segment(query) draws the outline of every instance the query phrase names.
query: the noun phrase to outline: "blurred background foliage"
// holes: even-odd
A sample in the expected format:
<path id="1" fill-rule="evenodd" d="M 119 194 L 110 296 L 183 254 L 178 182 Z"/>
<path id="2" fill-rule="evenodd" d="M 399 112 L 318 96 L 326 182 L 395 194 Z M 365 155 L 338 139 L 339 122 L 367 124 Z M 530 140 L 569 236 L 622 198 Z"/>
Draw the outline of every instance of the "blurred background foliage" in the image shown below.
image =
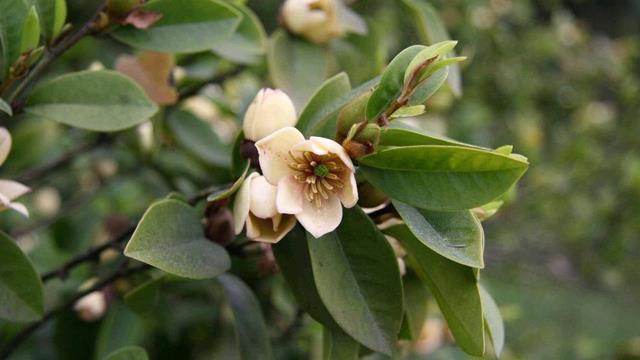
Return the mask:
<path id="1" fill-rule="evenodd" d="M 487 269 L 482 276 L 504 314 L 507 335 L 504 359 L 640 359 L 640 240 L 640 2 L 633 0 L 433 0 L 453 38 L 460 41 L 456 51 L 469 58 L 462 66 L 464 96 L 457 98 L 445 89 L 429 100 L 425 124 L 456 139 L 493 148 L 509 143 L 533 164 L 506 207 L 485 224 Z M 200 139 L 202 147 L 175 146 L 191 141 L 193 133 L 171 118 L 188 114 L 173 112 L 166 121 L 155 121 L 157 153 L 152 157 L 139 150 L 137 130 L 131 130 L 116 138 L 96 135 L 21 115 L 21 121 L 10 124 L 15 148 L 1 173 L 16 174 L 36 190 L 26 198 L 33 212 L 30 221 L 6 212 L 0 221 L 15 235 L 41 272 L 50 270 L 81 249 L 114 236 L 136 221 L 149 202 L 175 189 L 190 193 L 214 183 L 222 183 L 233 179 L 216 153 L 229 151 L 243 111 L 264 82 L 267 66 L 260 64 L 218 86 L 206 88 L 202 96 L 188 100 L 186 108 L 217 131 Z M 60 359 L 86 358 L 87 354 L 104 354 L 121 346 L 138 342 L 143 333 L 152 333 L 145 341 L 153 359 L 195 358 L 215 337 L 209 325 L 220 317 L 206 297 L 220 297 L 219 291 L 205 290 L 192 283 L 166 283 L 156 308 L 171 309 L 142 320 L 121 303 L 115 303 L 101 323 L 82 323 L 70 312 L 35 337 L 35 344 L 51 340 Z M 356 86 L 376 74 L 393 55 L 408 45 L 420 42 L 395 0 L 360 0 L 349 2 L 356 11 L 367 18 L 371 31 L 367 42 L 353 37 L 330 45 Z M 233 268 L 254 288 L 277 337 L 272 340 L 279 359 L 302 359 L 318 352 L 319 327 L 305 319 L 292 335 L 288 327 L 298 316 L 281 277 L 269 277 L 272 263 L 262 257 L 238 261 Z M 56 63 L 49 75 L 96 66 L 113 67 L 118 55 L 132 50 L 107 39 L 85 39 Z M 178 57 L 180 91 L 190 91 L 190 86 L 230 69 L 230 64 L 212 55 Z M 96 146 L 69 160 L 70 171 L 58 171 L 47 177 L 28 171 L 83 143 L 112 145 L 113 152 Z M 253 0 L 246 2 L 257 13 L 269 34 L 277 27 L 278 0 Z M 52 281 L 47 300 L 76 289 L 92 271 L 90 264 L 64 282 Z M 99 0 L 69 0 L 69 21 L 77 23 L 89 17 Z M 436 359 L 467 358 L 453 346 L 448 344 L 426 357 Z M 437 322 L 429 341 L 441 342 Z M 9 336 L 11 324 L 4 324 L 0 338 Z M 23 357 L 49 360 L 48 353 Z M 354 47 L 365 57 L 357 59 Z M 127 289 L 132 284 L 116 284 Z"/>

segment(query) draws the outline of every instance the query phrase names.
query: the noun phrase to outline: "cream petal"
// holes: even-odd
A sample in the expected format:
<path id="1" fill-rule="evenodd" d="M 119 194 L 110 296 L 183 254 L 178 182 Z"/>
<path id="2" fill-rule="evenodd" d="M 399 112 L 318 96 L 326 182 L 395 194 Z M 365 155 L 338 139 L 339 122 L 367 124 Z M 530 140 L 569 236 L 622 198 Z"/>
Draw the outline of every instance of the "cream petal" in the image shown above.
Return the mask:
<path id="1" fill-rule="evenodd" d="M 307 201 L 303 201 L 303 210 L 295 215 L 302 226 L 315 237 L 318 238 L 336 229 L 342 220 L 342 206 L 337 196 L 330 196 L 328 200 L 324 201 L 320 207 L 316 207 L 314 203 Z"/>
<path id="2" fill-rule="evenodd" d="M 243 128 L 245 133 L 245 137 L 256 142 L 282 128 L 294 126 L 297 121 L 297 117 L 295 107 L 292 101 L 288 95 L 279 89 L 273 89 L 265 88 L 260 91 L 247 111 L 243 123 Z"/>
<path id="3" fill-rule="evenodd" d="M 329 153 L 327 149 L 318 143 L 311 140 L 306 140 L 299 143 L 292 148 L 293 151 L 298 152 L 311 152 L 317 155 L 325 155 Z"/>
<path id="4" fill-rule="evenodd" d="M 0 165 L 4 163 L 6 159 L 7 158 L 11 148 L 12 142 L 11 136 L 7 129 L 3 127 L 0 127 Z"/>
<path id="5" fill-rule="evenodd" d="M 353 164 L 345 149 L 341 145 L 334 141 L 330 139 L 319 137 L 312 136 L 309 141 L 313 142 L 319 146 L 324 148 L 327 152 L 332 153 L 338 156 L 347 167 L 353 172 L 356 171 Z"/>
<path id="6" fill-rule="evenodd" d="M 406 266 L 405 261 L 401 258 L 397 258 L 398 268 L 399 266 L 399 271 L 402 277 L 406 275 Z"/>
<path id="7" fill-rule="evenodd" d="M 292 176 L 288 176 L 281 179 L 278 184 L 277 191 L 277 200 L 276 198 L 277 209 L 280 213 L 287 214 L 295 214 L 302 211 L 304 198 L 303 191 L 305 185 L 297 181 Z"/>
<path id="8" fill-rule="evenodd" d="M 11 203 L 8 207 L 16 211 L 22 215 L 26 217 L 29 217 L 29 213 L 27 208 L 21 203 Z"/>
<path id="9" fill-rule="evenodd" d="M 256 173 L 252 173 L 246 177 L 241 187 L 236 194 L 233 207 L 234 227 L 236 235 L 237 234 L 241 233 L 250 211 L 251 193 L 251 185 L 252 179 L 260 175 Z"/>
<path id="10" fill-rule="evenodd" d="M 304 137 L 300 131 L 292 127 L 286 127 L 279 130 L 259 141 L 255 144 L 259 153 L 259 161 L 263 174 L 269 183 L 276 186 L 281 178 L 296 173 L 289 167 L 289 163 L 293 161 L 288 152 L 297 144 L 304 141 Z"/>
<path id="11" fill-rule="evenodd" d="M 274 224 L 272 219 L 261 219 L 251 214 L 250 214 L 247 220 L 247 237 L 253 240 L 262 242 L 275 243 L 279 241 L 295 226 L 296 220 L 294 216 L 290 215 L 283 215 L 279 225 L 274 231 Z"/>
<path id="12" fill-rule="evenodd" d="M 278 212 L 276 208 L 276 194 L 277 188 L 269 183 L 262 175 L 251 179 L 250 204 L 250 212 L 256 216 L 263 219 L 267 219 L 275 216 Z"/>
<path id="13" fill-rule="evenodd" d="M 29 192 L 30 188 L 20 183 L 10 180 L 0 180 L 0 193 L 7 197 L 10 202 Z"/>
<path id="14" fill-rule="evenodd" d="M 345 186 L 342 190 L 338 195 L 342 203 L 345 208 L 350 208 L 356 205 L 359 199 L 357 185 L 355 177 L 353 173 L 346 173 L 342 180 Z"/>

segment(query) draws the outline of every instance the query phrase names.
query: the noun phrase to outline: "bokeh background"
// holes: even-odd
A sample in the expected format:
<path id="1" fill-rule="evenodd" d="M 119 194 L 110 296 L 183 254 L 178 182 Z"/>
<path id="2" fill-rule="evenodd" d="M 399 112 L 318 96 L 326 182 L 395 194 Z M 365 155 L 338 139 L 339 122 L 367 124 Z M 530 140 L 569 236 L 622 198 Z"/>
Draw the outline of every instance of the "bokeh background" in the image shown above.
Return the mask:
<path id="1" fill-rule="evenodd" d="M 453 38 L 459 40 L 458 52 L 469 58 L 462 66 L 464 96 L 457 98 L 445 89 L 429 100 L 425 125 L 458 140 L 494 148 L 508 143 L 530 159 L 532 166 L 498 214 L 485 223 L 487 267 L 482 276 L 499 305 L 507 327 L 504 359 L 640 359 L 640 0 L 433 0 Z M 26 199 L 33 211 L 29 222 L 9 213 L 2 220 L 42 272 L 50 269 L 80 250 L 116 234 L 136 219 L 151 201 L 175 188 L 188 192 L 209 184 L 231 180 L 226 172 L 212 171 L 221 167 L 219 151 L 226 151 L 244 108 L 261 85 L 266 69 L 259 67 L 220 88 L 214 88 L 194 105 L 198 117 L 213 123 L 221 143 L 203 147 L 197 156 L 175 148 L 161 148 L 155 158 L 141 158 L 130 150 L 138 135 L 132 130 L 115 140 L 107 139 L 115 151 L 91 150 L 69 162 L 69 170 L 35 178 L 27 170 L 55 158 L 82 141 L 97 141 L 83 132 L 28 118 L 11 126 L 15 145 L 12 156 L 2 169 L 3 174 L 20 174 L 37 190 Z M 83 324 L 70 312 L 37 335 L 31 344 L 54 348 L 59 359 L 78 359 L 88 353 L 104 353 L 118 345 L 132 343 L 153 328 L 145 343 L 158 359 L 188 358 L 211 340 L 210 325 L 216 317 L 201 290 L 178 284 L 161 298 L 167 312 L 160 312 L 143 323 L 121 304 L 114 306 L 101 323 Z M 420 42 L 393 0 L 356 0 L 349 3 L 371 22 L 371 28 L 380 34 L 385 54 L 358 65 L 375 68 L 409 44 Z M 101 65 L 111 68 L 124 47 L 104 39 L 85 39 L 53 67 L 51 74 Z M 211 56 L 177 59 L 193 81 L 206 78 L 228 65 Z M 317 332 L 313 325 L 294 341 L 273 340 L 280 359 L 302 359 L 314 351 L 304 334 Z M 277 26 L 278 0 L 249 0 L 248 4 L 259 16 L 269 33 Z M 86 266 L 65 282 L 54 282 L 47 297 L 74 291 L 93 269 Z M 70 21 L 85 19 L 93 10 L 98 0 L 69 0 Z M 447 345 L 424 358 L 435 359 L 467 358 L 453 346 Z M 290 299 L 273 294 L 270 305 L 284 314 L 291 310 Z M 282 281 L 278 279 L 252 284 L 262 300 L 268 298 L 259 288 L 281 289 Z M 181 143 L 180 130 L 170 118 L 166 125 L 175 136 L 162 140 L 171 145 Z M 25 359 L 51 359 L 51 353 L 24 353 Z M 277 329 L 280 315 L 265 314 Z"/>

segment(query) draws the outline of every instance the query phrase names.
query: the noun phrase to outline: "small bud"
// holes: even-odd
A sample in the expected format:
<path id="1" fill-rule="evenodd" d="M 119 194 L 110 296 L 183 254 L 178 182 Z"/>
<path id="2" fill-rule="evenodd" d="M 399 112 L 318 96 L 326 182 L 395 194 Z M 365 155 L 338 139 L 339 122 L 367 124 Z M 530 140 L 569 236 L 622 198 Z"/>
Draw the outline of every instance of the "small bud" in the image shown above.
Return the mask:
<path id="1" fill-rule="evenodd" d="M 280 90 L 275 89 L 263 88 L 258 93 L 253 101 L 248 108 L 243 121 L 244 137 L 255 142 L 265 137 L 282 128 L 294 126 L 297 121 L 296 111 L 293 103 L 287 94 Z"/>
<path id="2" fill-rule="evenodd" d="M 368 91 L 358 97 L 343 107 L 339 113 L 337 119 L 337 140 L 342 143 L 355 123 L 356 124 L 366 120 L 365 117 L 366 106 L 371 95 L 372 91 Z"/>
<path id="3" fill-rule="evenodd" d="M 345 27 L 339 21 L 337 4 L 335 0 L 287 0 L 284 4 L 281 11 L 281 18 L 285 27 L 291 32 L 302 36 L 315 43 L 321 44 L 345 35 L 346 31 Z"/>
<path id="4" fill-rule="evenodd" d="M 129 13 L 138 7 L 142 4 L 142 0 L 109 0 L 107 4 L 107 12 L 111 15 L 116 18 L 122 19 L 126 17 Z"/>
<path id="5" fill-rule="evenodd" d="M 367 208 L 373 208 L 379 206 L 388 200 L 388 198 L 386 194 L 376 188 L 368 182 L 365 182 L 358 184 L 358 188 L 359 198 L 358 204 L 362 207 Z"/>
<path id="6" fill-rule="evenodd" d="M 207 216 L 206 223 L 206 234 L 207 238 L 223 246 L 230 244 L 235 239 L 234 220 L 232 212 L 225 204 L 229 201 L 226 199 L 210 203 L 205 211 Z"/>
<path id="7" fill-rule="evenodd" d="M 254 142 L 250 140 L 244 140 L 240 145 L 239 152 L 240 150 L 240 155 L 244 158 L 249 160 L 253 168 L 260 169 L 259 158 L 259 154 Z"/>
<path id="8" fill-rule="evenodd" d="M 380 127 L 376 124 L 365 124 L 354 124 L 347 137 L 343 142 L 343 146 L 351 158 L 356 159 L 374 152 L 379 143 L 380 135 Z"/>
<path id="9" fill-rule="evenodd" d="M 95 291 L 86 295 L 78 300 L 74 305 L 74 309 L 79 317 L 83 320 L 87 322 L 92 322 L 98 320 L 102 318 L 107 308 L 107 300 L 105 294 L 101 291 Z"/>

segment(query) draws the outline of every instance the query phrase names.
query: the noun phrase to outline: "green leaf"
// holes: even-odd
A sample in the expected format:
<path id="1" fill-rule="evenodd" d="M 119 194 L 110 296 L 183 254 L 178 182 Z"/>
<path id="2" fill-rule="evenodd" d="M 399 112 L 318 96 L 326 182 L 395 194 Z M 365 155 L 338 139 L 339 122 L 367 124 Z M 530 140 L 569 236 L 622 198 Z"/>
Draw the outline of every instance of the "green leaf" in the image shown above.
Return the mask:
<path id="1" fill-rule="evenodd" d="M 44 312 L 43 293 L 43 286 L 39 276 L 30 260 L 25 256 L 14 240 L 4 233 L 0 231 L 0 318 L 18 322 L 28 322 L 37 320 L 41 318 Z"/>
<path id="2" fill-rule="evenodd" d="M 43 83 L 34 90 L 27 102 L 26 112 L 31 114 L 79 128 L 96 131 L 116 131 L 129 128 L 148 120 L 157 111 L 157 107 L 137 84 L 128 78 L 114 71 L 84 71 L 63 75 Z"/>
<path id="3" fill-rule="evenodd" d="M 269 340 L 269 333 L 262 314 L 259 302 L 253 293 L 241 280 L 230 274 L 223 274 L 217 279 L 224 290 L 233 318 L 237 348 L 240 355 L 239 359 L 273 359 L 271 347 Z"/>
<path id="4" fill-rule="evenodd" d="M 404 79 L 405 82 L 411 77 L 418 68 L 431 59 L 444 55 L 453 49 L 456 45 L 458 41 L 443 41 L 432 45 L 425 48 L 418 53 L 409 64 L 405 70 Z M 426 68 L 421 72 L 420 81 L 427 77 L 423 75 L 427 73 L 429 69 L 435 64 L 432 63 Z"/>
<path id="5" fill-rule="evenodd" d="M 67 15 L 67 5 L 65 0 L 36 0 L 34 3 L 38 10 L 40 22 L 40 26 L 42 33 L 47 39 L 51 39 L 57 36 L 60 32 L 65 23 Z"/>
<path id="6" fill-rule="evenodd" d="M 283 31 L 278 30 L 271 37 L 268 50 L 268 60 L 269 72 L 275 86 L 286 92 L 292 99 L 298 109 L 302 107 L 324 81 L 328 73 L 328 62 L 324 50 L 318 46 L 297 38 L 293 38 Z"/>
<path id="7" fill-rule="evenodd" d="M 104 360 L 148 360 L 149 358 L 146 351 L 142 348 L 137 346 L 129 346 L 118 350 L 108 355 Z"/>
<path id="8" fill-rule="evenodd" d="M 9 116 L 13 116 L 13 112 L 11 107 L 4 99 L 0 98 L 0 111 L 1 111 L 9 115 Z"/>
<path id="9" fill-rule="evenodd" d="M 164 273 L 155 273 L 150 279 L 135 287 L 124 295 L 124 300 L 126 304 L 130 309 L 139 314 L 146 314 L 150 313 L 158 302 L 160 285 L 164 279 Z"/>
<path id="10" fill-rule="evenodd" d="M 29 10 L 24 0 L 0 0 L 0 82 L 5 80 L 7 74 L 9 69 L 19 57 L 21 53 L 22 37 L 23 26 Z"/>
<path id="11" fill-rule="evenodd" d="M 443 85 L 447 78 L 449 73 L 449 68 L 447 67 L 436 71 L 425 80 L 416 86 L 416 87 L 410 96 L 409 99 L 408 105 L 416 105 L 423 104 Z"/>
<path id="12" fill-rule="evenodd" d="M 359 359 L 359 351 L 360 347 L 358 343 L 341 330 L 332 330 L 325 327 L 323 330 L 323 360 L 355 360 Z"/>
<path id="13" fill-rule="evenodd" d="M 201 120 L 191 113 L 186 111 L 178 110 L 171 112 L 167 118 L 167 124 L 175 136 L 178 144 L 204 161 L 209 165 L 228 168 L 231 164 L 230 153 L 230 147 L 222 142 L 210 125 Z"/>
<path id="14" fill-rule="evenodd" d="M 446 41 L 451 39 L 436 10 L 431 4 L 424 0 L 402 0 L 409 10 L 412 16 L 419 35 L 424 42 L 430 44 L 434 44 L 442 41 Z M 462 84 L 459 65 L 453 64 L 450 68 L 448 80 L 452 92 L 457 96 L 462 96 Z M 455 58 L 455 53 L 451 55 Z"/>
<path id="15" fill-rule="evenodd" d="M 301 226 L 296 226 L 293 230 L 286 235 L 282 240 L 272 246 L 275 257 L 282 274 L 287 282 L 300 306 L 314 319 L 328 328 L 335 330 L 340 330 L 339 326 L 333 318 L 322 301 L 318 292 L 314 278 L 309 250 L 306 237 L 306 233 Z"/>
<path id="16" fill-rule="evenodd" d="M 242 129 L 237 135 L 234 142 L 232 146 L 231 155 L 231 159 L 232 175 L 235 177 L 240 177 L 248 166 L 250 166 L 250 161 L 242 156 L 240 152 L 240 148 L 245 139 Z"/>
<path id="17" fill-rule="evenodd" d="M 513 157 L 479 149 L 454 146 L 425 145 L 393 148 L 380 151 L 360 159 L 360 170 L 373 185 L 386 193 L 392 198 L 420 208 L 444 211 L 469 209 L 483 205 L 505 193 L 526 171 L 529 163 Z"/>
<path id="18" fill-rule="evenodd" d="M 346 95 L 350 93 L 351 87 L 348 76 L 344 73 L 340 73 L 324 82 L 320 88 L 316 91 L 304 108 L 300 115 L 296 126 L 301 132 L 307 136 L 315 135 L 318 136 L 335 134 L 335 130 L 329 134 L 322 133 L 328 123 L 335 123 L 335 119 L 339 111 L 345 103 Z"/>
<path id="19" fill-rule="evenodd" d="M 405 319 L 409 332 L 410 339 L 415 341 L 419 338 L 427 316 L 427 311 L 428 293 L 426 288 L 422 281 L 415 274 L 409 270 L 403 278 L 404 299 Z"/>
<path id="20" fill-rule="evenodd" d="M 259 64 L 266 51 L 267 36 L 263 27 L 260 21 L 254 13 L 247 7 L 241 4 L 229 3 L 228 5 L 232 7 L 242 15 L 242 19 L 236 30 L 230 37 L 214 46 L 213 51 L 219 55 L 234 62 L 249 64 Z"/>
<path id="21" fill-rule="evenodd" d="M 464 265 L 477 268 L 483 268 L 484 233 L 481 224 L 469 210 L 455 211 L 433 211 L 415 208 L 394 199 L 393 204 L 406 224 L 418 240 L 435 252 L 446 258 Z"/>
<path id="22" fill-rule="evenodd" d="M 505 333 L 503 321 L 498 307 L 495 301 L 484 287 L 480 285 L 480 294 L 484 313 L 485 325 L 490 338 L 493 345 L 494 351 L 497 357 L 500 357 L 504 346 L 505 338 Z"/>
<path id="23" fill-rule="evenodd" d="M 32 6 L 29 11 L 23 25 L 22 35 L 20 48 L 20 52 L 22 53 L 35 48 L 38 45 L 40 37 L 40 22 L 37 11 L 35 6 Z"/>
<path id="24" fill-rule="evenodd" d="M 240 177 L 233 183 L 231 187 L 214 192 L 207 196 L 207 202 L 212 202 L 231 197 L 241 186 L 245 179 L 248 174 L 251 165 L 247 162 L 244 170 Z"/>
<path id="25" fill-rule="evenodd" d="M 342 222 L 337 230 L 318 239 L 308 234 L 307 238 L 315 281 L 321 298 L 332 316 L 345 332 L 360 343 L 373 350 L 391 355 L 395 345 L 396 337 L 401 325 L 403 313 L 403 297 L 399 271 L 395 255 L 390 245 L 366 214 L 360 208 L 344 209 Z"/>
<path id="26" fill-rule="evenodd" d="M 143 320 L 121 302 L 115 301 L 110 304 L 107 314 L 100 324 L 100 328 L 96 339 L 95 358 L 101 359 L 115 351 L 125 347 L 137 344 L 141 339 L 143 335 Z"/>
<path id="27" fill-rule="evenodd" d="M 166 272 L 183 277 L 195 279 L 212 278 L 230 269 L 230 259 L 225 249 L 219 245 L 208 240 L 204 235 L 198 212 L 183 202 L 175 200 L 161 200 L 151 205 L 143 216 L 127 246 L 124 253 L 129 257 L 146 263 Z"/>
<path id="28" fill-rule="evenodd" d="M 381 129 L 380 146 L 395 146 L 402 147 L 418 145 L 443 145 L 465 147 L 476 148 L 478 149 L 491 150 L 460 142 L 443 136 L 426 133 L 416 129 L 413 129 L 401 122 L 394 121 L 389 127 Z"/>
<path id="29" fill-rule="evenodd" d="M 380 37 L 374 29 L 370 28 L 368 33 L 364 36 L 352 33 L 341 39 L 337 39 L 328 43 L 331 49 L 331 53 L 336 57 L 341 69 L 347 73 L 353 84 L 360 84 L 380 74 L 384 68 L 385 54 Z"/>
<path id="30" fill-rule="evenodd" d="M 423 105 L 416 105 L 414 106 L 406 106 L 399 109 L 394 112 L 390 117 L 392 119 L 396 118 L 411 117 L 415 117 L 421 115 L 425 112 L 425 106 Z"/>
<path id="31" fill-rule="evenodd" d="M 239 25 L 242 18 L 241 14 L 229 5 L 217 0 L 154 0 L 143 5 L 142 9 L 161 14 L 160 19 L 150 27 L 146 29 L 138 29 L 132 26 L 119 27 L 112 34 L 116 39 L 136 48 L 163 52 L 182 53 L 190 53 L 208 50 L 212 49 L 223 41 L 227 41 Z"/>
<path id="32" fill-rule="evenodd" d="M 406 68 L 417 54 L 426 47 L 421 45 L 415 45 L 405 49 L 394 58 L 383 73 L 378 86 L 374 91 L 369 100 L 366 111 L 366 116 L 368 121 L 373 121 L 385 112 L 397 99 L 400 95 L 402 91 L 404 83 L 404 76 Z"/>
<path id="33" fill-rule="evenodd" d="M 442 313 L 458 345 L 466 352 L 472 355 L 479 356 L 484 355 L 484 338 L 482 305 L 477 282 L 472 268 L 451 261 L 426 248 L 410 231 L 405 225 L 395 225 L 384 231 L 400 241 L 407 251 L 412 267 L 425 282 L 431 293 L 435 298 Z"/>

